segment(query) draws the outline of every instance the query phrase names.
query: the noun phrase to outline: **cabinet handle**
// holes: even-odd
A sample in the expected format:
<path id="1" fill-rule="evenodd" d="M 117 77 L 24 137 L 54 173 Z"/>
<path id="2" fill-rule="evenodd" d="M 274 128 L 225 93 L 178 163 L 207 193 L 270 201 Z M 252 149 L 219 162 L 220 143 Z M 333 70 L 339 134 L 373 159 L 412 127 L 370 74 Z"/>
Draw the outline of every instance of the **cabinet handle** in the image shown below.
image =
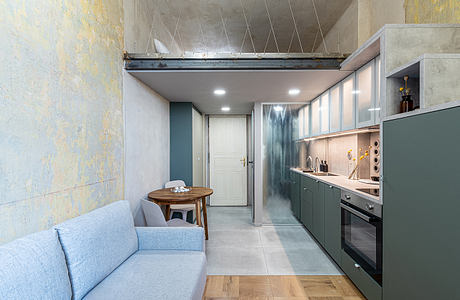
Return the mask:
<path id="1" fill-rule="evenodd" d="M 359 264 L 355 263 L 354 266 L 355 268 L 360 269 L 361 267 Z"/>
<path id="2" fill-rule="evenodd" d="M 319 180 L 315 180 L 316 183 L 319 183 Z"/>
<path id="3" fill-rule="evenodd" d="M 334 187 L 332 185 L 328 185 L 330 186 L 328 187 L 332 189 Z"/>
<path id="4" fill-rule="evenodd" d="M 303 190 L 306 191 L 308 189 L 304 187 Z"/>

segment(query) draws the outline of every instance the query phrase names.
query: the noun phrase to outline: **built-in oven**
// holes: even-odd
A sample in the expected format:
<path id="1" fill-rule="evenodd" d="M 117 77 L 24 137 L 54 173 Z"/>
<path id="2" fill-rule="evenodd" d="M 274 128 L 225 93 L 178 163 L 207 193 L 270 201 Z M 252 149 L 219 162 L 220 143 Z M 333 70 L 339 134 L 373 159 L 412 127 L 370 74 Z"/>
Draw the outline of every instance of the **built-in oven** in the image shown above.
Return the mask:
<path id="1" fill-rule="evenodd" d="M 377 282 L 382 285 L 382 205 L 373 201 L 368 200 L 353 193 L 342 191 L 341 198 L 341 218 L 342 240 L 342 248 L 347 254 L 355 260 L 357 268 L 361 268 L 365 271 Z"/>

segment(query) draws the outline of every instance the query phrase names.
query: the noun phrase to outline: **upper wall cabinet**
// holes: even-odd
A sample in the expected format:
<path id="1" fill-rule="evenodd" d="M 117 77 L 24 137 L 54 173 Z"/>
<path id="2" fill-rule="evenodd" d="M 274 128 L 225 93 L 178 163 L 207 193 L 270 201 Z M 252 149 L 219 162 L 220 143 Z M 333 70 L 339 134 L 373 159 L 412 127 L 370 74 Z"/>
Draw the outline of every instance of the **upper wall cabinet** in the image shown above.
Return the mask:
<path id="1" fill-rule="evenodd" d="M 311 102 L 311 136 L 319 135 L 321 131 L 320 126 L 320 98 L 317 98 Z"/>
<path id="2" fill-rule="evenodd" d="M 347 130 L 355 128 L 355 75 L 354 73 L 348 77 L 341 83 L 342 87 L 342 123 L 341 130 Z"/>
<path id="3" fill-rule="evenodd" d="M 300 139 L 305 138 L 310 136 L 310 105 L 307 105 L 298 110 L 298 137 L 296 138 Z"/>
<path id="4" fill-rule="evenodd" d="M 336 132 L 341 130 L 341 84 L 338 84 L 330 90 L 330 97 L 329 116 L 330 132 Z"/>
<path id="5" fill-rule="evenodd" d="M 356 123 L 358 128 L 363 127 L 369 126 L 374 124 L 374 102 L 375 92 L 374 78 L 375 74 L 374 67 L 375 62 L 373 60 L 357 71 L 356 76 L 356 88 L 355 92 L 356 96 Z"/>
<path id="6" fill-rule="evenodd" d="M 305 136 L 304 131 L 304 111 L 301 107 L 298 112 L 298 138 L 300 139 L 304 137 Z"/>
<path id="7" fill-rule="evenodd" d="M 320 125 L 321 130 L 321 134 L 325 134 L 329 133 L 329 90 L 322 95 L 321 94 L 320 100 L 321 98 L 320 107 L 320 111 L 321 127 Z"/>
<path id="8" fill-rule="evenodd" d="M 381 83 L 380 85 L 381 78 L 384 78 L 384 76 L 381 76 L 382 69 L 381 68 L 381 60 L 379 55 L 375 60 L 375 98 L 373 110 L 374 114 L 374 122 L 375 124 L 379 124 L 381 119 L 380 120 L 381 110 Z"/>
<path id="9" fill-rule="evenodd" d="M 306 105 L 303 109 L 304 113 L 304 135 L 305 137 L 309 137 L 310 135 L 310 105 Z"/>

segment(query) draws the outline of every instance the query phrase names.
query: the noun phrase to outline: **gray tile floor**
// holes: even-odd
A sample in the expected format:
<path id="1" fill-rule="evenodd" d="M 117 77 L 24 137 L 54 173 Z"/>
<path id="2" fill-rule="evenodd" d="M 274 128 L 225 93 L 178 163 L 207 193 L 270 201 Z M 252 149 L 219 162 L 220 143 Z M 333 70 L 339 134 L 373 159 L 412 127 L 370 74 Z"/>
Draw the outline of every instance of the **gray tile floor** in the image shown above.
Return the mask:
<path id="1" fill-rule="evenodd" d="M 297 222 L 290 225 L 270 225 L 258 227 L 252 225 L 251 216 L 251 211 L 249 207 L 208 207 L 209 239 L 206 243 L 206 249 L 209 275 L 337 275 L 342 274 L 340 270 L 303 227 Z"/>

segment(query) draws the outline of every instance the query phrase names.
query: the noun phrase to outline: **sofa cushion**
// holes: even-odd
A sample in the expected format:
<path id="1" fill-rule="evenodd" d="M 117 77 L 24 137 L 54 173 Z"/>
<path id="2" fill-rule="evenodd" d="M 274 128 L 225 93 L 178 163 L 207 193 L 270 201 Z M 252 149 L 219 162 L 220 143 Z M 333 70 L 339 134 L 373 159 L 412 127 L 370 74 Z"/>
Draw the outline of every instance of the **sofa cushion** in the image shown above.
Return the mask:
<path id="1" fill-rule="evenodd" d="M 73 299 L 81 299 L 95 286 L 138 249 L 138 241 L 128 201 L 120 201 L 116 202 L 65 222 L 54 227 L 58 230 L 59 237 L 66 257 L 73 293 Z"/>
<path id="2" fill-rule="evenodd" d="M 184 300 L 188 299 L 201 300 L 206 282 L 206 259 L 203 252 L 191 251 L 172 251 L 142 250 L 137 252 L 92 290 L 87 295 L 83 300 L 108 299 L 106 300 L 123 299 L 139 299 Z"/>
<path id="3" fill-rule="evenodd" d="M 39 232 L 16 240 L 0 247 L 0 299 L 30 299 L 32 296 L 37 299 L 71 299 L 72 293 L 65 259 L 56 231 L 52 229 L 45 231 Z"/>

